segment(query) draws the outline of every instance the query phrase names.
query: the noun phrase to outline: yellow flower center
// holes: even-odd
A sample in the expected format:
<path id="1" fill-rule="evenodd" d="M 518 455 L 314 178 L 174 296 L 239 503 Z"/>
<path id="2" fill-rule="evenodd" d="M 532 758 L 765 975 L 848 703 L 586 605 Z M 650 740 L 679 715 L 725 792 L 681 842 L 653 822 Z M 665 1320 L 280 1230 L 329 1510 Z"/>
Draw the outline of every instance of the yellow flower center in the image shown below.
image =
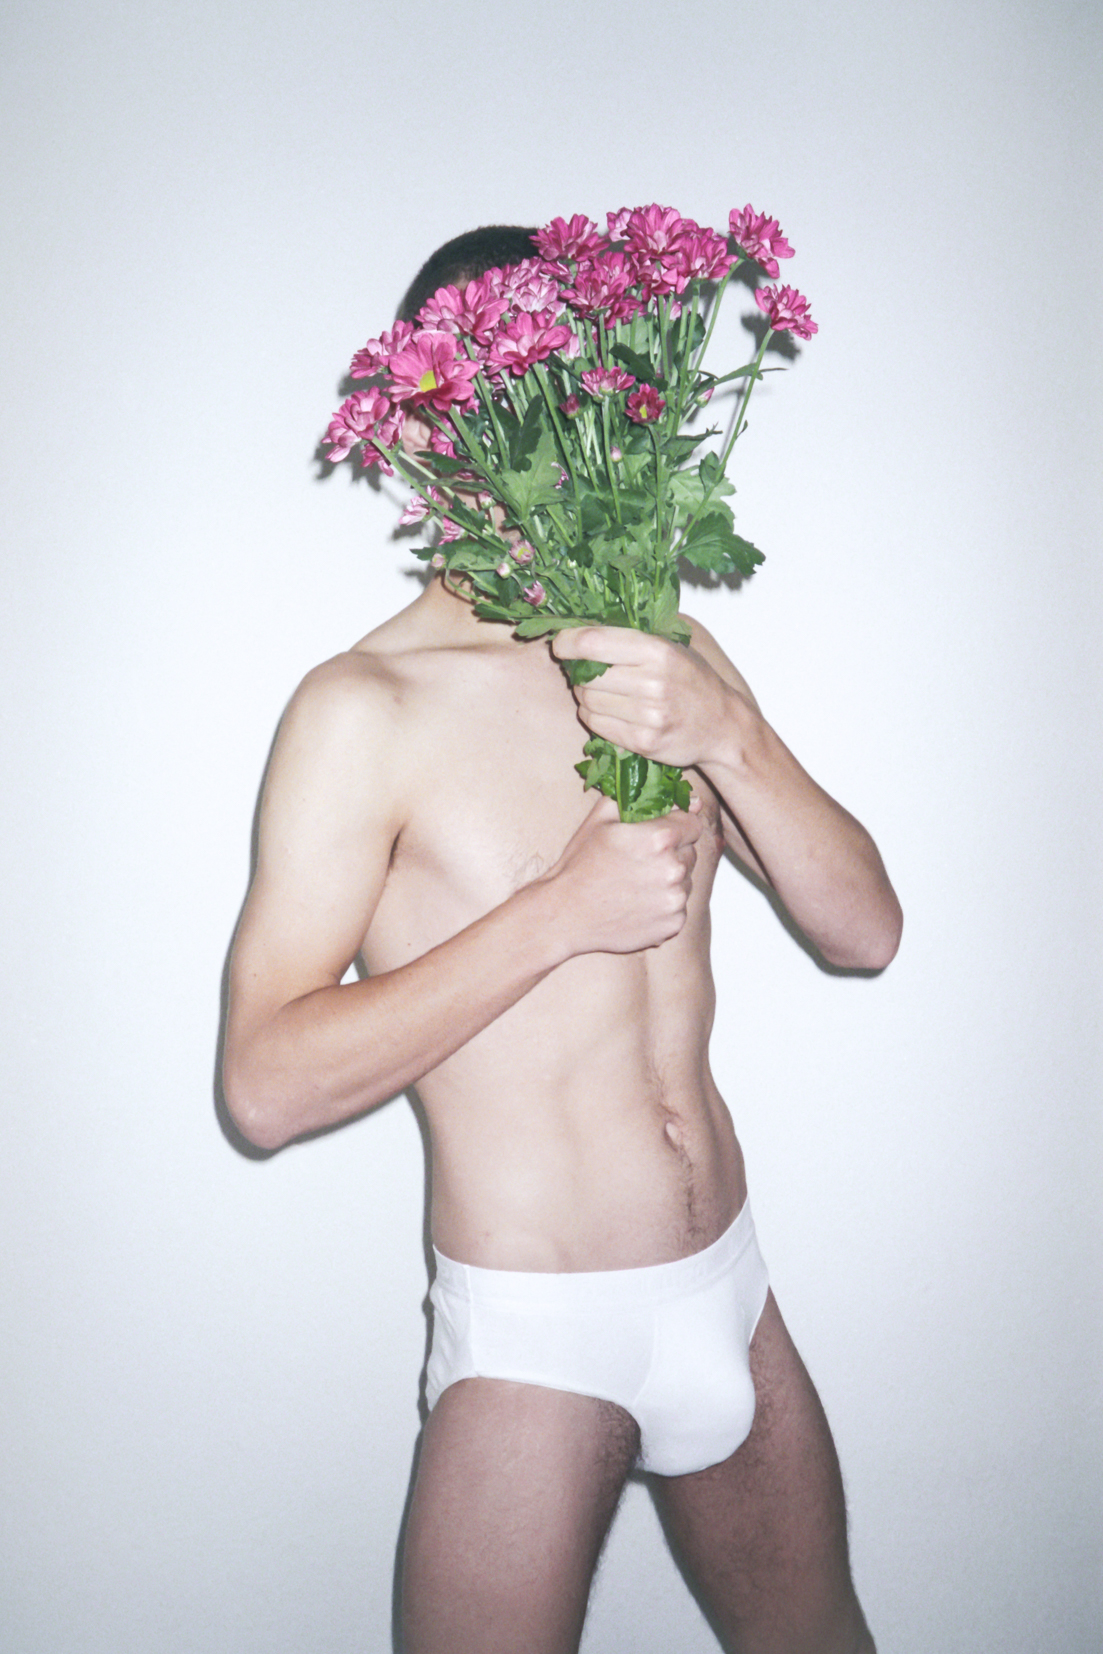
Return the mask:
<path id="1" fill-rule="evenodd" d="M 436 388 L 439 382 L 435 373 L 432 369 L 428 369 L 421 377 L 418 383 L 418 388 L 420 392 L 428 392 Z"/>

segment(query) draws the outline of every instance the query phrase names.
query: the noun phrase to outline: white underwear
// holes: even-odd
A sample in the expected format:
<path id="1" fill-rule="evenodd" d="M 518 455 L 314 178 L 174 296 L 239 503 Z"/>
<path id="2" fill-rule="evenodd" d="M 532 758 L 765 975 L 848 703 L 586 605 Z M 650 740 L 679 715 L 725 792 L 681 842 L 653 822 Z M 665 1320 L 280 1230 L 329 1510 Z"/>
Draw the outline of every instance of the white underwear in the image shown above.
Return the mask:
<path id="1" fill-rule="evenodd" d="M 615 1401 L 636 1418 L 641 1434 L 640 1467 L 669 1477 L 689 1473 L 723 1461 L 748 1437 L 756 1402 L 749 1367 L 749 1347 L 768 1292 L 768 1276 L 756 1239 L 748 1203 L 715 1243 L 690 1257 L 645 1267 L 589 1272 L 544 1273 L 486 1269 L 457 1262 L 435 1251 L 436 1277 L 429 1296 L 435 1312 L 427 1372 L 427 1401 L 431 1410 L 447 1386 L 468 1377 L 495 1377 Z"/>

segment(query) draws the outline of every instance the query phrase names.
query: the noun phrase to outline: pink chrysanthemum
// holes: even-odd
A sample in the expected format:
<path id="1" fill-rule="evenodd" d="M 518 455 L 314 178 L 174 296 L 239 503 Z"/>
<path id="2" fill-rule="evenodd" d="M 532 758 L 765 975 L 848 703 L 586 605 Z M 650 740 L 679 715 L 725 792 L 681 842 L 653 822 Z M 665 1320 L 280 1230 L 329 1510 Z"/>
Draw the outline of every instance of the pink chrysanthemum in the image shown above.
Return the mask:
<path id="1" fill-rule="evenodd" d="M 537 232 L 533 239 L 542 257 L 549 262 L 575 261 L 593 257 L 607 245 L 607 238 L 601 235 L 594 223 L 583 215 L 575 214 L 568 224 L 561 216 L 554 219 L 545 227 Z"/>
<path id="2" fill-rule="evenodd" d="M 818 330 L 818 326 L 809 315 L 809 301 L 791 286 L 759 288 L 754 294 L 757 305 L 769 319 L 771 330 L 790 331 L 805 339 L 810 339 Z"/>
<path id="3" fill-rule="evenodd" d="M 450 457 L 456 457 L 456 451 L 454 443 L 444 430 L 435 426 L 428 437 L 428 449 L 434 453 Z"/>
<path id="4" fill-rule="evenodd" d="M 720 280 L 728 273 L 734 261 L 733 257 L 729 252 L 725 241 L 712 230 L 695 230 L 683 240 L 675 255 L 680 271 L 686 280 Z"/>
<path id="5" fill-rule="evenodd" d="M 637 382 L 635 377 L 621 369 L 601 367 L 581 374 L 581 381 L 584 387 L 591 396 L 598 398 L 626 389 Z"/>
<path id="6" fill-rule="evenodd" d="M 533 258 L 505 268 L 486 272 L 483 279 L 487 282 L 489 292 L 496 298 L 504 298 L 511 309 L 521 312 L 537 312 L 557 304 L 559 300 L 559 274 L 539 259 Z"/>
<path id="7" fill-rule="evenodd" d="M 681 292 L 687 283 L 681 267 L 688 240 L 701 229 L 693 220 L 684 218 L 674 209 L 655 205 L 634 209 L 624 221 L 623 234 L 629 259 L 635 269 L 645 299 Z"/>
<path id="8" fill-rule="evenodd" d="M 410 409 L 425 405 L 442 414 L 456 404 L 471 401 L 475 393 L 471 381 L 479 371 L 479 364 L 458 356 L 456 339 L 452 334 L 434 331 L 415 335 L 410 344 L 388 360 L 387 365 L 392 380 L 392 395 Z"/>
<path id="9" fill-rule="evenodd" d="M 538 579 L 524 589 L 521 594 L 523 599 L 535 607 L 543 604 L 546 599 L 546 590 Z"/>
<path id="10" fill-rule="evenodd" d="M 652 423 L 658 419 L 666 405 L 665 400 L 660 397 L 656 388 L 650 385 L 643 385 L 629 395 L 626 404 L 627 416 L 637 423 L 643 424 Z"/>
<path id="11" fill-rule="evenodd" d="M 510 555 L 517 564 L 526 565 L 532 561 L 535 555 L 535 550 L 531 543 L 522 539 L 513 543 L 510 548 Z"/>
<path id="12" fill-rule="evenodd" d="M 481 277 L 465 284 L 462 292 L 453 285 L 447 285 L 432 295 L 418 314 L 418 322 L 426 329 L 452 332 L 469 336 L 477 343 L 485 344 L 508 307 L 508 299 L 492 295 L 489 285 Z"/>
<path id="13" fill-rule="evenodd" d="M 580 400 L 576 394 L 570 393 L 564 401 L 559 404 L 560 411 L 568 418 L 574 418 L 579 412 L 581 408 L 581 404 Z"/>
<path id="14" fill-rule="evenodd" d="M 562 349 L 574 337 L 569 327 L 556 324 L 553 309 L 533 314 L 524 311 L 501 329 L 491 342 L 487 353 L 486 371 L 493 376 L 508 370 L 519 377 L 533 364 Z"/>
<path id="15" fill-rule="evenodd" d="M 429 498 L 414 492 L 398 519 L 399 526 L 409 526 L 424 520 L 429 513 L 431 507 Z M 431 488 L 427 493 L 432 493 Z"/>
<path id="16" fill-rule="evenodd" d="M 622 252 L 614 252 L 579 267 L 575 274 L 573 286 L 563 290 L 562 296 L 574 311 L 583 316 L 603 315 L 606 328 L 612 327 L 618 320 L 629 320 L 643 309 L 643 301 L 631 291 L 636 279 L 636 271 Z"/>
<path id="17" fill-rule="evenodd" d="M 732 210 L 729 216 L 729 232 L 745 255 L 760 265 L 767 275 L 775 279 L 779 276 L 778 259 L 794 257 L 794 251 L 780 230 L 778 221 L 755 212 L 749 202 L 742 211 Z"/>
<path id="18" fill-rule="evenodd" d="M 397 443 L 402 423 L 402 414 L 379 389 L 375 388 L 351 394 L 338 410 L 328 426 L 324 440 L 331 445 L 328 457 L 333 464 L 343 460 L 359 442 L 364 441 L 363 460 L 364 465 L 380 463 L 380 456 L 376 444 L 391 450 Z"/>
<path id="19" fill-rule="evenodd" d="M 382 369 L 390 356 L 405 348 L 412 336 L 414 329 L 409 322 L 398 320 L 390 330 L 384 332 L 379 338 L 370 340 L 353 358 L 349 372 L 351 379 L 368 378 Z"/>

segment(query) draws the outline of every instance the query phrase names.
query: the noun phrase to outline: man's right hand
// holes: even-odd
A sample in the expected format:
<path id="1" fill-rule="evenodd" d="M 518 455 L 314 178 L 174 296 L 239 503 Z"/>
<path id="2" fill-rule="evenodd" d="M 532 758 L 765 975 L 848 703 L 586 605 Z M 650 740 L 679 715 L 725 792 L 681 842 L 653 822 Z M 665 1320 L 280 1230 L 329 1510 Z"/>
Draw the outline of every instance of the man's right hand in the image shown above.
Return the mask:
<path id="1" fill-rule="evenodd" d="M 602 798 L 576 831 L 557 862 L 542 879 L 556 886 L 561 905 L 556 918 L 564 929 L 571 953 L 603 952 L 628 953 L 659 945 L 677 935 L 684 927 L 702 821 L 697 807 L 643 823 L 621 823 L 615 799 Z"/>

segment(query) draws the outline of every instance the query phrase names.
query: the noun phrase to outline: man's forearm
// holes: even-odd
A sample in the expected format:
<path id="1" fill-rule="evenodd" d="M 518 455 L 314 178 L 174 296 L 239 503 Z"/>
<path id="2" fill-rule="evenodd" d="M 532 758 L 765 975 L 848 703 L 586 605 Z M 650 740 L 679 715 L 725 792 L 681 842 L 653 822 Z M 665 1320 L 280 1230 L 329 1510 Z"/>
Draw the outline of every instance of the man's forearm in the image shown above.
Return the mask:
<path id="1" fill-rule="evenodd" d="M 685 919 L 701 819 L 683 811 L 646 824 L 620 824 L 615 803 L 603 798 L 591 808 L 553 867 L 452 937 L 401 967 L 347 986 L 336 981 L 349 953 L 329 948 L 329 963 L 304 976 L 300 957 L 275 930 L 251 922 L 248 906 L 234 951 L 224 1073 L 226 1103 L 243 1133 L 260 1146 L 275 1148 L 297 1136 L 351 1118 L 434 1070 L 569 958 L 589 952 L 629 953 L 660 945 L 681 931 Z"/>
<path id="2" fill-rule="evenodd" d="M 276 1148 L 305 1133 L 347 1120 L 392 1096 L 431 1071 L 525 995 L 568 955 L 559 928 L 553 923 L 555 894 L 539 881 L 516 892 L 506 902 L 429 952 L 394 970 L 356 982 L 323 986 L 286 1004 L 249 1033 L 230 1031 L 224 1075 L 227 1104 L 242 1132 L 260 1147 Z"/>
<path id="3" fill-rule="evenodd" d="M 730 713 L 710 760 L 698 766 L 724 801 L 793 920 L 829 961 L 840 966 L 880 968 L 888 964 L 898 948 L 902 923 L 901 909 L 875 844 L 864 828 L 811 778 L 757 710 L 738 691 L 730 690 Z"/>

